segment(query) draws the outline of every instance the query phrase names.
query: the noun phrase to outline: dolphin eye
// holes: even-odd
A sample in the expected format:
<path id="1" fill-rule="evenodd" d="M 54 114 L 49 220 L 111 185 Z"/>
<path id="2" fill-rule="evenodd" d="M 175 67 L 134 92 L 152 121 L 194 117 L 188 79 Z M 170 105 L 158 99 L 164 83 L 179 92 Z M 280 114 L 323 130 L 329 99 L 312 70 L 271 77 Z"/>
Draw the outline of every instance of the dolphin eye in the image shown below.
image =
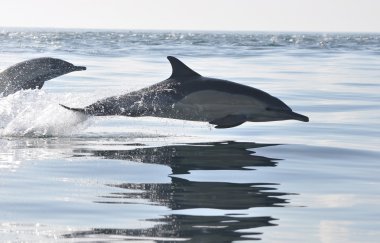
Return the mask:
<path id="1" fill-rule="evenodd" d="M 291 109 L 283 108 L 279 108 L 267 107 L 266 109 L 267 111 L 271 111 L 282 112 L 291 111 Z"/>
<path id="2" fill-rule="evenodd" d="M 55 63 L 50 63 L 49 66 L 50 69 L 57 69 L 60 67 Z"/>
<path id="3" fill-rule="evenodd" d="M 278 112 L 285 111 L 285 109 L 278 108 L 268 107 L 265 109 L 268 111 L 277 111 Z"/>
<path id="4" fill-rule="evenodd" d="M 65 68 L 66 65 L 64 63 L 56 62 L 50 62 L 49 65 L 50 69 L 56 70 L 60 69 Z"/>

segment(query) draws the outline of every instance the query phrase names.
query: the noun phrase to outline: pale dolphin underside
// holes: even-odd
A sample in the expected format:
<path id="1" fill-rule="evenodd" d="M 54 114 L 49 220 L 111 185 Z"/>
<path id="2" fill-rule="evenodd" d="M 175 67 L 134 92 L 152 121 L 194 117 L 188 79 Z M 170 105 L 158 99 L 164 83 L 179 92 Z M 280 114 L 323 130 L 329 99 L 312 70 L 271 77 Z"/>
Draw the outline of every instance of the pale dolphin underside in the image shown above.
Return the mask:
<path id="1" fill-rule="evenodd" d="M 49 57 L 43 57 L 39 58 L 32 59 L 18 63 L 6 69 L 0 73 L 0 95 L 6 96 L 16 92 L 20 90 L 33 89 L 41 89 L 45 81 L 49 80 L 62 75 L 75 71 L 86 70 L 86 67 L 80 66 L 76 66 L 70 63 L 63 60 Z"/>
<path id="2" fill-rule="evenodd" d="M 196 121 L 205 121 L 217 126 L 215 128 L 225 128 L 234 127 L 242 124 L 247 121 L 258 122 L 285 120 L 297 120 L 308 122 L 308 117 L 294 112 L 282 101 L 261 90 L 229 81 L 201 76 L 176 58 L 169 56 L 168 59 L 172 66 L 172 74 L 168 79 L 143 89 L 118 96 L 109 97 L 98 101 L 84 108 L 72 108 L 62 105 L 64 107 L 70 110 L 81 112 L 89 115 L 102 116 L 120 115 L 134 117 L 150 116 L 177 119 Z"/>

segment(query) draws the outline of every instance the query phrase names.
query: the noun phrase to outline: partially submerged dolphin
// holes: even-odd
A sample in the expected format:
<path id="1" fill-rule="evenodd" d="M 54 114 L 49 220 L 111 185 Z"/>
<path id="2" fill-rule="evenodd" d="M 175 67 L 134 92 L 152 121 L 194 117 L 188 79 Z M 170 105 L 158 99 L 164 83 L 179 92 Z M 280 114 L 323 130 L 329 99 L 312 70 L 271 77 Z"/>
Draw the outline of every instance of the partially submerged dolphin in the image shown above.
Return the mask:
<path id="1" fill-rule="evenodd" d="M 284 120 L 299 120 L 305 122 L 309 121 L 308 117 L 294 112 L 285 103 L 263 91 L 254 88 L 229 81 L 201 76 L 176 58 L 169 56 L 168 59 L 172 66 L 172 74 L 168 79 L 143 89 L 125 94 L 125 95 L 111 97 L 100 100 L 84 108 L 72 108 L 62 105 L 64 108 L 90 115 L 99 116 L 121 115 L 133 117 L 150 116 L 196 121 L 206 121 L 218 128 L 228 128 L 238 126 L 248 121 L 253 122 L 260 122 Z"/>
<path id="2" fill-rule="evenodd" d="M 86 70 L 86 67 L 80 66 L 76 66 L 70 63 L 63 60 L 54 58 L 47 57 L 38 58 L 32 59 L 18 63 L 6 69 L 0 73 L 0 93 L 4 96 L 14 93 L 20 90 L 27 89 L 41 89 L 45 81 L 49 80 L 62 75 L 75 71 Z"/>

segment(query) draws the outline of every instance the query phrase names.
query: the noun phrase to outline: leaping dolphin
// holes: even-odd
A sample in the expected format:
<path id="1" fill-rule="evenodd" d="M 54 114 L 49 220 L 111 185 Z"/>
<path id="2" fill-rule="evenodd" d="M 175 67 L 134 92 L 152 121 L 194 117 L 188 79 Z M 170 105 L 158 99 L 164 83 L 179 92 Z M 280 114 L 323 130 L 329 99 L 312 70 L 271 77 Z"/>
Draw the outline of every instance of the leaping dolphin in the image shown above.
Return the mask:
<path id="1" fill-rule="evenodd" d="M 0 73 L 0 93 L 4 96 L 11 94 L 23 89 L 41 89 L 45 81 L 49 80 L 62 75 L 75 71 L 86 70 L 86 67 L 80 66 L 76 66 L 70 63 L 63 60 L 49 57 L 38 58 L 32 59 L 18 63 L 6 69 Z"/>
<path id="2" fill-rule="evenodd" d="M 278 99 L 261 90 L 229 81 L 202 76 L 188 67 L 175 57 L 167 56 L 172 68 L 172 75 L 166 80 L 140 90 L 128 93 L 124 95 L 109 97 L 98 101 L 84 108 L 72 108 L 62 105 L 64 108 L 90 115 L 101 116 L 120 115 L 134 117 L 148 116 L 197 121 L 205 121 L 217 126 L 214 128 L 228 128 L 238 126 L 248 121 L 253 122 L 260 122 L 286 120 L 299 120 L 304 122 L 308 122 L 309 118 L 303 115 L 293 112 L 285 103 Z"/>

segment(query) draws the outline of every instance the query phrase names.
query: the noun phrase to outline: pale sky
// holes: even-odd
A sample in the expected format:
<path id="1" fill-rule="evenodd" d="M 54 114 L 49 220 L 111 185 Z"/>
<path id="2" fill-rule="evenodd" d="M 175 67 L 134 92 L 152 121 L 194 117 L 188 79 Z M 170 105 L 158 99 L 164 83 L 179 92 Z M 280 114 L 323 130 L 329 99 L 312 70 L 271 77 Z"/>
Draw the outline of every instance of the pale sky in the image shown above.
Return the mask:
<path id="1" fill-rule="evenodd" d="M 243 30 L 252 31 L 291 31 L 346 32 L 380 32 L 380 0 L 0 0 L 0 27 L 36 27 L 69 28 L 127 29 L 174 30 L 226 30 L 239 31 Z"/>

